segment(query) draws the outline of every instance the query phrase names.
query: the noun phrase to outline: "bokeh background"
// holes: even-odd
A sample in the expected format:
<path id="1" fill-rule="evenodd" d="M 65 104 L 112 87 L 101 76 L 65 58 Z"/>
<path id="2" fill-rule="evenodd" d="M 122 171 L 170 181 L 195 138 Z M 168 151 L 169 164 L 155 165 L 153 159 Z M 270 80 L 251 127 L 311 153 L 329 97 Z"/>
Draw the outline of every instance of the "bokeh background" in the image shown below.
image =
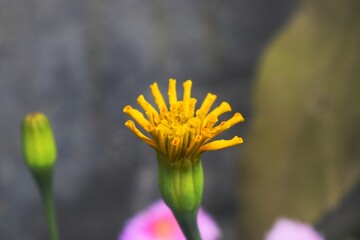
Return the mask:
<path id="1" fill-rule="evenodd" d="M 43 111 L 51 118 L 58 145 L 58 159 L 55 175 L 55 192 L 61 238 L 83 240 L 116 239 L 127 219 L 159 198 L 156 175 L 156 161 L 154 151 L 136 138 L 123 124 L 129 118 L 121 112 L 126 104 L 136 105 L 136 97 L 141 94 L 151 99 L 149 85 L 156 81 L 165 92 L 168 78 L 173 77 L 179 80 L 193 79 L 193 95 L 201 100 L 209 91 L 218 94 L 218 101 L 228 101 L 235 111 L 240 111 L 247 121 L 222 137 L 237 135 L 245 137 L 245 144 L 222 151 L 207 153 L 203 156 L 205 177 L 204 206 L 218 222 L 223 232 L 223 239 L 259 240 L 277 217 L 287 216 L 314 224 L 331 239 L 339 239 L 343 236 L 355 236 L 360 227 L 360 186 L 357 186 L 359 167 L 359 93 L 360 20 L 357 15 L 360 8 L 357 0 L 272 0 L 204 1 L 78 0 L 1 0 L 0 6 L 0 240 L 35 240 L 47 239 L 47 232 L 39 195 L 33 180 L 23 162 L 20 147 L 20 123 L 25 114 L 32 111 Z"/>

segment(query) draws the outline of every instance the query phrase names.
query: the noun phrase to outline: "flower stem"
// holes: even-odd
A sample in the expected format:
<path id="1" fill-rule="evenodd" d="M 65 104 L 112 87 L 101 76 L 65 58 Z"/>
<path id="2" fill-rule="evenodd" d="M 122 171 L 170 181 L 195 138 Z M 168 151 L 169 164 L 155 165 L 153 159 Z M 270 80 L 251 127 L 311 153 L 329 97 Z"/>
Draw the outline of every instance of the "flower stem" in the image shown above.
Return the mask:
<path id="1" fill-rule="evenodd" d="M 59 240 L 59 238 L 57 226 L 56 213 L 55 209 L 54 202 L 52 187 L 52 169 L 46 169 L 45 171 L 37 172 L 34 176 L 38 184 L 39 188 L 42 198 L 44 206 L 45 213 L 50 235 L 50 240 Z"/>
<path id="2" fill-rule="evenodd" d="M 53 240 L 59 240 L 57 227 L 56 214 L 54 204 L 53 195 L 51 191 L 44 193 L 43 198 L 46 214 L 50 235 L 50 239 Z"/>
<path id="3" fill-rule="evenodd" d="M 197 222 L 197 211 L 190 212 L 186 213 L 177 213 L 173 211 L 175 217 L 181 229 L 187 240 L 201 240 L 201 236 L 199 230 Z"/>

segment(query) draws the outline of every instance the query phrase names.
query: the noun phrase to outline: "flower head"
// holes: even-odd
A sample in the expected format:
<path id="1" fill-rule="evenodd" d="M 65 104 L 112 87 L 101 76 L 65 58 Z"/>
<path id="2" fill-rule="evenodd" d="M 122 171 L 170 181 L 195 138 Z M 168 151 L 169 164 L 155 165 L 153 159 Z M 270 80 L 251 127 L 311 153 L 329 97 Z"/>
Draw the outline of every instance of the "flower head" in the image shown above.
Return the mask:
<path id="1" fill-rule="evenodd" d="M 138 104 L 142 107 L 145 113 L 146 117 L 139 111 L 128 105 L 124 108 L 124 112 L 132 117 L 145 131 L 148 136 L 144 134 L 137 128 L 132 120 L 128 120 L 125 124 L 132 132 L 162 155 L 167 158 L 173 161 L 185 158 L 194 159 L 202 153 L 206 151 L 216 150 L 243 143 L 243 139 L 237 136 L 230 140 L 218 140 L 210 142 L 214 137 L 238 123 L 245 120 L 240 113 L 235 113 L 229 120 L 218 123 L 220 114 L 231 111 L 229 103 L 223 102 L 211 111 L 210 110 L 217 96 L 208 92 L 199 109 L 195 110 L 197 99 L 191 96 L 192 81 L 188 80 L 183 83 L 183 98 L 179 101 L 176 90 L 176 79 L 169 79 L 168 96 L 169 104 L 166 103 L 157 83 L 152 84 L 150 88 L 158 109 L 155 109 L 141 94 L 137 99 Z"/>
<path id="2" fill-rule="evenodd" d="M 147 240 L 186 240 L 169 208 L 165 205 L 163 201 L 157 201 L 145 210 L 139 213 L 131 219 L 129 220 L 121 234 L 119 236 L 118 240 L 132 240 L 136 239 Z M 197 219 L 198 221 L 200 230 L 203 240 L 217 240 L 220 236 L 220 231 L 217 225 L 212 219 L 204 210 L 200 209 Z"/>
<path id="3" fill-rule="evenodd" d="M 142 140 L 155 149 L 157 153 L 158 165 L 158 179 L 160 191 L 165 202 L 169 206 L 178 222 L 183 232 L 187 239 L 200 239 L 200 233 L 197 224 L 197 214 L 201 202 L 203 190 L 203 172 L 200 158 L 202 153 L 206 151 L 216 150 L 243 143 L 242 138 L 236 136 L 230 140 L 217 140 L 209 142 L 219 134 L 240 122 L 245 121 L 240 113 L 236 113 L 229 119 L 218 124 L 218 117 L 224 113 L 232 110 L 228 102 L 223 102 L 217 107 L 211 110 L 212 106 L 216 99 L 216 95 L 208 93 L 201 105 L 196 111 L 196 98 L 191 97 L 192 80 L 188 80 L 183 83 L 183 96 L 181 100 L 178 100 L 176 88 L 176 79 L 169 79 L 168 100 L 169 104 L 166 103 L 157 83 L 150 85 L 150 87 L 157 109 L 155 108 L 141 95 L 137 98 L 137 102 L 145 112 L 146 118 L 143 113 L 129 105 L 125 106 L 123 111 L 134 119 L 144 130 L 145 134 L 140 131 L 132 120 L 128 120 L 125 124 L 130 130 Z"/>
<path id="4" fill-rule="evenodd" d="M 23 154 L 26 162 L 30 169 L 35 170 L 43 168 L 52 167 L 55 162 L 57 153 L 56 146 L 50 122 L 45 114 L 37 112 L 27 114 L 22 123 L 22 142 Z"/>
<path id="5" fill-rule="evenodd" d="M 324 240 L 324 237 L 319 234 L 314 228 L 306 224 L 288 219 L 284 218 L 282 218 L 277 220 L 273 227 L 267 234 L 265 238 L 265 240 L 290 240 L 288 239 L 295 240 Z"/>

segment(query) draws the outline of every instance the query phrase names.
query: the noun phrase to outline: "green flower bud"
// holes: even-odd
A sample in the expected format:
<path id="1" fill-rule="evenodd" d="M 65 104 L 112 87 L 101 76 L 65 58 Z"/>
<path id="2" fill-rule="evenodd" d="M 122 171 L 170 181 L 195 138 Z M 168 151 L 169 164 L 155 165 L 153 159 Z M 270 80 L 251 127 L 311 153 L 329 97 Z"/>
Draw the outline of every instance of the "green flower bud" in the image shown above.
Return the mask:
<path id="1" fill-rule="evenodd" d="M 28 114 L 23 120 L 22 125 L 22 148 L 25 161 L 31 172 L 39 188 L 43 201 L 50 234 L 50 240 L 58 240 L 59 238 L 57 227 L 55 209 L 52 190 L 53 174 L 53 169 L 57 154 L 55 140 L 52 131 L 51 125 L 45 114 L 36 112 Z"/>
<path id="2" fill-rule="evenodd" d="M 36 112 L 27 115 L 24 119 L 22 123 L 22 144 L 23 154 L 26 162 L 28 166 L 31 170 L 40 170 L 48 168 L 53 166 L 55 162 L 57 154 L 55 140 L 52 131 L 51 125 L 48 119 L 45 114 Z"/>
<path id="3" fill-rule="evenodd" d="M 197 212 L 201 202 L 203 190 L 203 171 L 200 159 L 201 158 L 191 159 L 185 157 L 176 161 L 172 161 L 160 154 L 158 154 L 158 179 L 162 196 L 165 202 L 174 212 L 181 213 Z"/>

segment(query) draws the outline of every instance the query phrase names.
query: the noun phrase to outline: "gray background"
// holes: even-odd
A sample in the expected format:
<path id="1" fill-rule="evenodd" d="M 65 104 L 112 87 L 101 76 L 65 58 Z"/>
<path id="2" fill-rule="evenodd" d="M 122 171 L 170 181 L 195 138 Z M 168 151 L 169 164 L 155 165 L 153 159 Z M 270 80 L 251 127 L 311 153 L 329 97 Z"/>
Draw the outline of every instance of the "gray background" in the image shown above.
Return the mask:
<path id="1" fill-rule="evenodd" d="M 122 108 L 127 104 L 136 105 L 136 98 L 140 94 L 150 97 L 149 85 L 156 80 L 165 93 L 168 77 L 176 77 L 180 83 L 188 79 L 193 79 L 193 95 L 200 100 L 210 91 L 218 95 L 218 102 L 225 100 L 231 104 L 234 110 L 242 112 L 248 122 L 251 117 L 250 104 L 251 84 L 259 55 L 272 35 L 287 21 L 294 7 L 294 1 L 280 0 L 198 1 L 80 0 L 1 0 L 0 8 L 0 239 L 13 240 L 48 239 L 39 195 L 32 178 L 24 165 L 20 148 L 20 123 L 25 114 L 32 111 L 44 111 L 52 122 L 58 145 L 58 159 L 55 176 L 55 190 L 61 239 L 115 239 L 127 219 L 159 197 L 157 186 L 155 153 L 133 135 L 123 124 L 129 118 L 122 113 Z M 221 151 L 208 153 L 203 156 L 205 176 L 204 206 L 218 222 L 223 232 L 223 239 L 238 239 L 238 230 L 236 200 L 237 159 L 241 156 L 241 146 Z M 222 137 L 246 136 L 246 122 Z"/>

